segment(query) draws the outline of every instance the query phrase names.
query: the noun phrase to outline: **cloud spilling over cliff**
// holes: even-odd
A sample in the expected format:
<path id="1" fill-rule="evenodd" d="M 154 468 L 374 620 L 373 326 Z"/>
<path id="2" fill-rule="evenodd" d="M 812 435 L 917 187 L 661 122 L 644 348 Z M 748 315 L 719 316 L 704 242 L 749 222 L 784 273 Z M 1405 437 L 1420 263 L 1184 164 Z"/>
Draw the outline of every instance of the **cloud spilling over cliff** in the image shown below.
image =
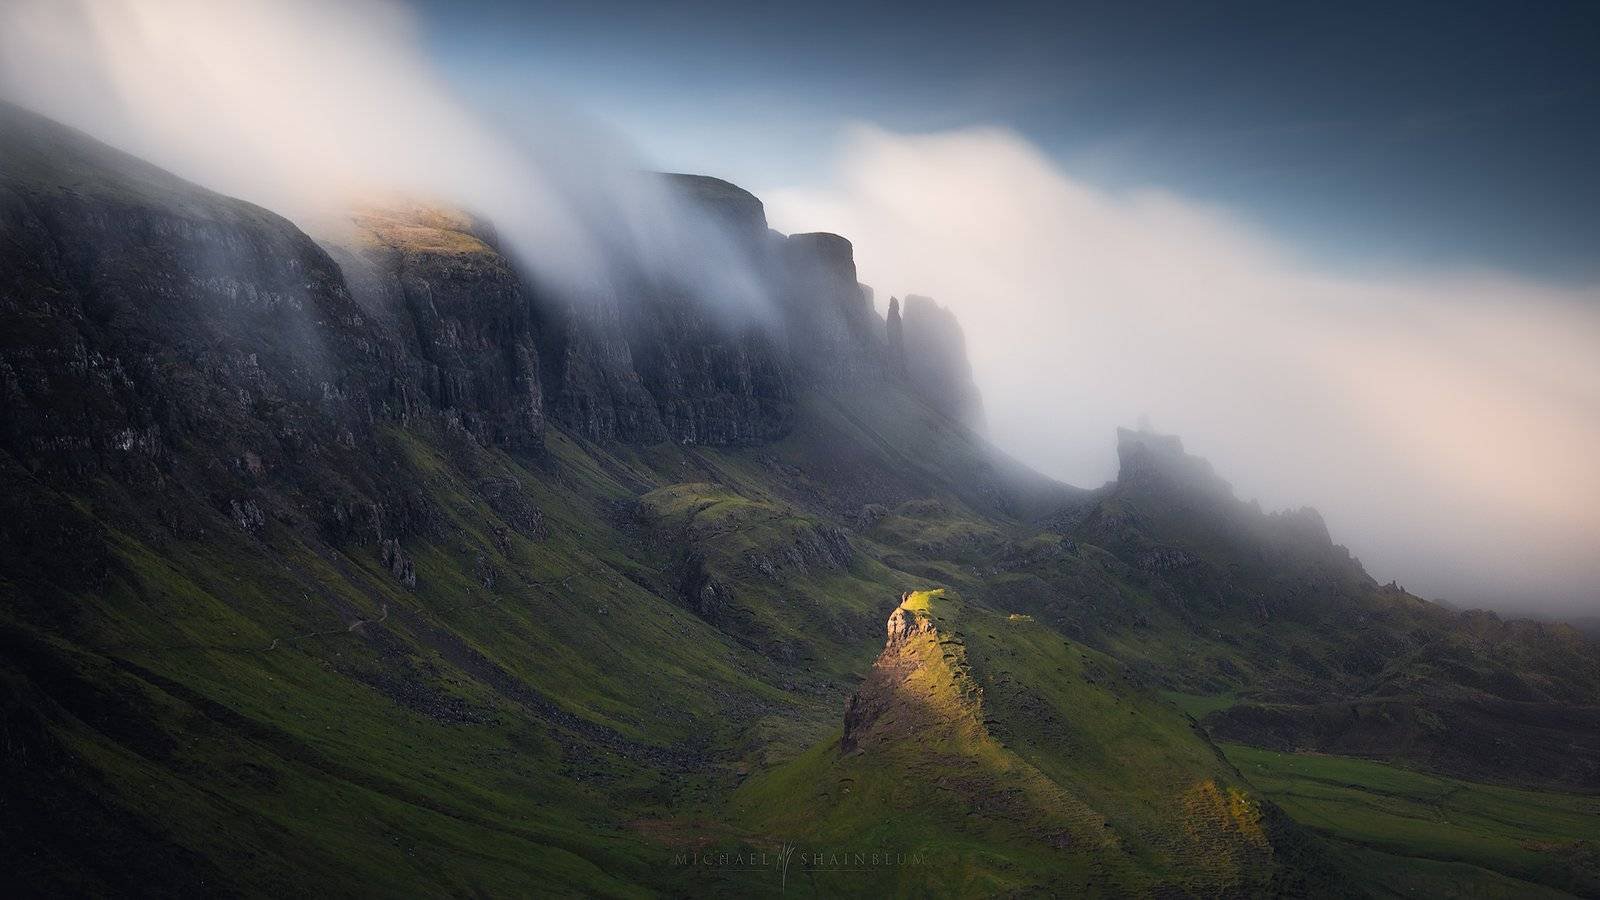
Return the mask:
<path id="1" fill-rule="evenodd" d="M 1271 505 L 1316 504 L 1377 576 L 1465 603 L 1574 612 L 1600 603 L 1600 400 L 1600 290 L 1568 289 L 1482 271 L 1367 278 L 1318 272 L 1220 211 L 1157 191 L 1112 193 L 1075 179 L 1015 134 L 987 129 L 914 137 L 864 130 L 847 146 L 833 189 L 768 194 L 769 213 L 778 228 L 832 228 L 855 238 L 862 278 L 888 295 L 921 290 L 949 300 L 963 323 L 994 439 L 1034 465 L 1078 483 L 1097 483 L 1113 475 L 1112 427 L 1146 415 L 1162 430 L 1178 432 L 1249 495 Z"/>
<path id="2" fill-rule="evenodd" d="M 218 4 L 200 0 L 16 0 L 0 7 L 0 94 L 217 190 L 257 202 L 305 223 L 363 200 L 400 194 L 463 206 L 488 217 L 524 262 L 555 287 L 575 295 L 616 289 L 610 282 L 624 267 L 661 280 L 693 284 L 699 294 L 740 313 L 762 313 L 766 301 L 732 243 L 713 224 L 692 213 L 636 162 L 626 142 L 527 85 L 512 119 L 537 125 L 517 132 L 462 104 L 428 61 L 407 10 L 385 0 L 240 0 Z"/>

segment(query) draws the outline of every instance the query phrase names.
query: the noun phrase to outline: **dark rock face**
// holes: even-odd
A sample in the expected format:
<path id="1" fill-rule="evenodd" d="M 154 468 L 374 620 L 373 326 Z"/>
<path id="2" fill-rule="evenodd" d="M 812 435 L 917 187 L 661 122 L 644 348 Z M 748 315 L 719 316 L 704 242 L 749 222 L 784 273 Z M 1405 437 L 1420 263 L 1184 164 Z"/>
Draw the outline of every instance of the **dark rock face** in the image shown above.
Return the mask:
<path id="1" fill-rule="evenodd" d="M 858 283 L 851 242 L 829 232 L 791 235 L 780 245 L 784 280 L 780 297 L 789 345 L 796 364 L 807 377 L 823 383 L 836 384 L 882 376 L 886 354 L 882 325 L 872 308 L 870 293 Z"/>
<path id="2" fill-rule="evenodd" d="M 70 476 L 104 473 L 152 488 L 182 468 L 191 487 L 234 490 L 272 480 L 285 470 L 316 468 L 366 442 L 373 418 L 387 402 L 382 372 L 386 350 L 330 257 L 288 221 L 255 206 L 213 194 L 47 120 L 14 108 L 0 108 L 0 231 L 7 237 L 0 259 L 0 446 L 33 472 Z M 258 529 L 269 515 L 234 492 L 246 524 Z M 192 441 L 211 450 L 180 459 L 177 450 Z M 212 505 L 227 510 L 232 503 L 218 496 Z"/>
<path id="3" fill-rule="evenodd" d="M 639 273 L 617 273 L 618 295 L 562 306 L 549 342 L 553 359 L 547 386 L 556 418 L 590 439 L 649 443 L 662 440 L 722 446 L 754 444 L 780 437 L 792 421 L 792 376 L 786 347 L 759 319 L 729 316 L 693 285 L 662 284 Z M 671 175 L 666 183 L 688 210 L 702 215 L 717 252 L 732 255 L 727 264 L 742 267 L 760 280 L 759 290 L 775 293 L 769 233 L 761 200 L 733 185 L 707 176 Z"/>
<path id="4" fill-rule="evenodd" d="M 857 282 L 850 241 L 832 234 L 775 235 L 757 198 L 725 181 L 676 175 L 666 183 L 723 235 L 767 307 L 743 321 L 722 314 L 697 285 L 658 284 L 641 273 L 619 272 L 589 298 L 543 296 L 498 249 L 491 227 L 462 213 L 414 205 L 365 210 L 313 241 L 284 219 L 248 204 L 215 195 L 37 116 L 8 109 L 7 170 L 0 194 L 0 221 L 14 238 L 0 275 L 7 331 L 0 339 L 0 392 L 7 445 L 25 463 L 79 471 L 155 472 L 169 466 L 173 441 L 191 433 L 225 445 L 235 471 L 257 481 L 282 477 L 287 463 L 368 443 L 374 422 L 459 429 L 481 445 L 539 453 L 548 420 L 590 441 L 748 445 L 777 439 L 791 428 L 797 385 L 842 389 L 891 373 L 893 352 L 867 290 Z M 975 402 L 948 372 L 967 372 L 958 342 L 928 337 L 926 357 L 940 362 L 917 373 L 931 402 L 951 410 L 971 410 Z M 341 496 L 316 501 L 334 534 L 357 528 L 374 537 L 413 516 L 379 508 L 389 501 Z M 255 511 L 232 517 L 258 531 L 274 517 L 268 503 L 230 491 L 218 508 Z M 903 342 L 950 330 L 911 316 Z"/>
<path id="5" fill-rule="evenodd" d="M 977 431 L 983 431 L 984 419 L 980 395 L 975 385 L 966 351 L 964 334 L 953 313 L 929 298 L 917 295 L 907 295 L 903 312 L 903 342 L 907 373 L 912 385 L 928 402 L 953 419 Z"/>
<path id="6" fill-rule="evenodd" d="M 596 297 L 586 301 L 562 303 L 551 318 L 544 353 L 548 359 L 546 384 L 553 416 L 585 438 L 593 441 L 658 442 L 667 436 L 654 402 L 634 366 L 633 353 L 625 336 L 619 306 L 613 298 Z"/>
<path id="7" fill-rule="evenodd" d="M 489 227 L 459 212 L 413 207 L 369 212 L 354 218 L 355 229 L 328 240 L 363 307 L 394 330 L 424 362 L 407 380 L 407 395 L 419 393 L 485 444 L 538 450 L 546 414 L 588 440 L 647 444 L 662 441 L 723 446 L 759 443 L 783 435 L 791 422 L 792 393 L 786 348 L 756 322 L 733 323 L 690 287 L 656 283 L 635 272 L 618 272 L 588 297 L 556 299 L 537 295 L 495 247 Z M 712 177 L 674 175 L 666 182 L 743 265 L 770 276 L 768 236 L 762 203 L 748 192 Z"/>
<path id="8" fill-rule="evenodd" d="M 533 450 L 542 446 L 544 415 L 532 305 L 513 266 L 490 245 L 493 237 L 485 226 L 462 214 L 421 207 L 367 211 L 356 216 L 341 240 L 324 241 L 341 265 L 356 300 L 373 319 L 388 326 L 410 353 L 396 374 L 403 416 L 413 413 L 417 394 L 486 444 Z"/>
<path id="9" fill-rule="evenodd" d="M 679 594 L 696 613 L 709 621 L 716 621 L 733 600 L 732 594 L 710 571 L 703 556 L 692 552 L 680 561 L 676 578 L 676 588 Z"/>
<path id="10" fill-rule="evenodd" d="M 538 388 L 514 287 L 496 265 L 378 256 L 376 292 L 356 297 L 334 259 L 289 221 L 252 205 L 215 194 L 14 106 L 0 109 L 0 234 L 0 458 L 0 488 L 8 507 L 47 506 L 56 491 L 83 491 L 114 482 L 123 487 L 104 504 L 126 504 L 148 538 L 196 539 L 221 527 L 267 541 L 278 528 L 295 529 L 338 545 L 356 543 L 384 561 L 403 582 L 414 578 L 398 538 L 435 529 L 439 517 L 418 489 L 416 472 L 383 434 L 387 428 L 439 427 L 521 446 L 537 440 L 541 426 Z M 0 534 L 8 548 L 49 545 L 70 538 L 75 523 L 59 517 Z M 59 582 L 71 555 L 47 554 L 46 581 Z"/>
<path id="11" fill-rule="evenodd" d="M 681 298 L 661 299 L 641 311 L 634 327 L 635 363 L 644 389 L 654 398 L 657 415 L 668 438 L 683 444 L 742 445 L 761 443 L 784 435 L 792 421 L 791 373 L 781 344 L 760 328 L 724 322 L 701 306 Z"/>

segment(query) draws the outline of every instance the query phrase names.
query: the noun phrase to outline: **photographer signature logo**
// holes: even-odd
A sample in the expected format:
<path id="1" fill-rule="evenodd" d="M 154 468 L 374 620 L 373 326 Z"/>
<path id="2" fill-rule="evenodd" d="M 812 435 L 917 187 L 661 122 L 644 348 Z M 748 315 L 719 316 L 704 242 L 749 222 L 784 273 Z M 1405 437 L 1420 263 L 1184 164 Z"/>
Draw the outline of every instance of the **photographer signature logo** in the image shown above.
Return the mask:
<path id="1" fill-rule="evenodd" d="M 779 854 L 780 893 L 786 892 L 787 877 L 790 861 L 796 848 L 791 844 L 785 842 L 780 845 Z"/>
<path id="2" fill-rule="evenodd" d="M 674 864 L 727 872 L 774 872 L 779 879 L 780 893 L 786 892 L 789 874 L 871 872 L 888 869 L 917 867 L 926 864 L 926 855 L 915 852 L 897 852 L 881 848 L 873 850 L 830 849 L 817 851 L 800 849 L 796 844 L 785 841 L 779 844 L 775 852 L 745 848 L 717 851 L 694 850 L 675 854 Z"/>

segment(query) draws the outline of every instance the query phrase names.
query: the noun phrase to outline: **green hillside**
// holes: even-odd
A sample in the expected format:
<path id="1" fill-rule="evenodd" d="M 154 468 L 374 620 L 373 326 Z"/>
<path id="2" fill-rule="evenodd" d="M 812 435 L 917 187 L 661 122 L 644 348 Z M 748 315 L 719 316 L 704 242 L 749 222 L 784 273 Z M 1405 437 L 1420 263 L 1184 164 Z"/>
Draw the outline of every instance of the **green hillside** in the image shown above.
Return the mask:
<path id="1" fill-rule="evenodd" d="M 801 349 L 711 320 L 688 297 L 643 282 L 582 307 L 539 294 L 470 217 L 426 211 L 356 218 L 357 244 L 325 248 L 270 211 L 212 194 L 37 116 L 0 104 L 0 156 L 27 163 L 0 172 L 0 871 L 27 896 L 761 896 L 1179 896 L 1600 893 L 1594 799 L 1600 792 L 1600 643 L 1569 628 L 1447 610 L 1370 578 L 1311 511 L 1262 513 L 1168 435 L 1123 431 L 1118 480 L 1093 491 L 1061 485 L 1007 458 L 948 411 L 976 413 L 954 357 L 933 367 L 962 394 L 953 408 L 896 369 L 843 237 L 769 233 L 758 199 L 720 181 L 686 180 L 730 215 Z"/>

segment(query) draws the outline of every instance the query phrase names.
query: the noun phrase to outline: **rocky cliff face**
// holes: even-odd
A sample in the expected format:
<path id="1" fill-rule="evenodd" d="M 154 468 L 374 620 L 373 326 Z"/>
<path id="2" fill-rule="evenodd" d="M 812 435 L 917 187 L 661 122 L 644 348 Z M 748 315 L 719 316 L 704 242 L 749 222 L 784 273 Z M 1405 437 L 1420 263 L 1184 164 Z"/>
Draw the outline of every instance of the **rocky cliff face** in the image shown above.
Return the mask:
<path id="1" fill-rule="evenodd" d="M 0 446 L 18 468 L 6 475 L 16 519 L 7 536 L 18 547 L 69 540 L 24 512 L 38 492 L 105 475 L 132 485 L 139 505 L 178 484 L 202 503 L 171 502 L 171 534 L 201 534 L 207 526 L 193 511 L 208 506 L 219 520 L 256 537 L 280 527 L 310 527 L 337 544 L 352 541 L 400 560 L 411 536 L 439 528 L 444 518 L 417 491 L 419 476 L 384 433 L 419 428 L 518 453 L 538 455 L 551 422 L 591 442 L 751 445 L 782 437 L 791 425 L 798 390 L 843 391 L 889 377 L 884 326 L 856 275 L 850 242 L 833 234 L 781 235 L 769 231 L 759 199 L 717 178 L 678 176 L 668 186 L 727 240 L 727 251 L 748 274 L 767 314 L 728 317 L 697 284 L 664 284 L 633 272 L 617 272 L 594 297 L 555 297 L 540 291 L 499 248 L 492 226 L 461 212 L 412 203 L 363 210 L 318 230 L 320 244 L 279 215 L 203 189 L 39 116 L 10 106 L 0 108 L 0 225 L 9 241 L 0 251 Z"/>
<path id="2" fill-rule="evenodd" d="M 0 263 L 0 442 L 28 469 L 82 475 L 102 471 L 133 480 L 160 479 L 176 471 L 176 449 L 197 440 L 223 451 L 209 466 L 250 479 L 267 478 L 277 469 L 342 452 L 361 442 L 375 414 L 404 402 L 380 376 L 390 349 L 346 287 L 340 268 L 289 221 L 257 207 L 208 192 L 40 117 L 8 107 L 0 133 L 0 229 L 7 237 Z"/>
<path id="3" fill-rule="evenodd" d="M 928 402 L 953 419 L 975 430 L 982 431 L 984 420 L 980 395 L 974 382 L 966 351 L 964 334 L 953 313 L 929 298 L 910 294 L 905 301 L 902 317 L 903 341 L 907 375 L 912 385 Z"/>
<path id="4" fill-rule="evenodd" d="M 622 271 L 596 297 L 553 297 L 539 291 L 498 248 L 492 226 L 463 213 L 413 204 L 363 210 L 319 232 L 320 245 L 277 214 L 210 192 L 27 111 L 5 107 L 0 222 L 11 242 L 0 251 L 0 442 L 24 468 L 83 476 L 106 473 L 152 484 L 211 459 L 203 471 L 183 471 L 184 480 L 245 530 L 261 530 L 283 516 L 307 518 L 332 533 L 361 532 L 376 543 L 424 526 L 434 515 L 408 499 L 405 472 L 380 456 L 376 428 L 423 426 L 455 432 L 483 446 L 537 454 L 551 421 L 588 440 L 744 445 L 774 440 L 789 430 L 798 389 L 844 390 L 889 372 L 884 326 L 856 275 L 850 242 L 832 234 L 779 235 L 768 230 L 760 200 L 716 178 L 678 176 L 669 185 L 720 230 L 767 305 L 766 316 L 726 317 L 696 284 L 664 284 Z M 932 339 L 944 372 L 967 370 L 946 338 Z M 925 395 L 937 404 L 946 378 L 925 375 Z M 932 332 L 913 315 L 906 326 L 907 339 Z M 932 329 L 947 337 L 954 322 L 946 313 Z M 175 447 L 205 447 L 179 461 Z"/>
<path id="5" fill-rule="evenodd" d="M 779 295 L 785 317 L 786 337 L 796 365 L 811 380 L 835 386 L 866 378 L 882 378 L 887 355 L 882 322 L 872 308 L 871 292 L 858 282 L 852 245 L 847 239 L 827 232 L 791 235 L 781 243 L 780 258 L 783 281 Z"/>
<path id="6" fill-rule="evenodd" d="M 717 244 L 712 250 L 729 255 L 728 264 L 749 272 L 752 282 L 747 289 L 760 296 L 713 299 L 697 295 L 693 287 L 638 282 L 626 330 L 636 369 L 644 388 L 652 397 L 665 436 L 683 444 L 746 445 L 772 440 L 786 432 L 792 420 L 793 373 L 786 346 L 762 316 L 771 314 L 764 307 L 779 282 L 773 271 L 769 233 L 762 202 L 742 189 L 719 179 L 675 174 L 668 183 L 685 204 L 703 214 Z M 717 306 L 730 302 L 748 303 L 748 314 L 732 315 Z"/>
<path id="7" fill-rule="evenodd" d="M 487 445 L 533 450 L 542 445 L 544 414 L 537 335 L 531 301 L 511 264 L 493 246 L 494 236 L 487 226 L 462 213 L 418 206 L 363 211 L 322 243 L 338 261 L 357 304 L 405 350 L 394 361 L 394 392 L 401 416 L 417 415 L 424 407 L 438 410 Z"/>
<path id="8" fill-rule="evenodd" d="M 479 442 L 529 448 L 540 439 L 541 403 L 528 321 L 509 270 L 472 235 L 437 222 L 412 225 L 369 221 L 354 294 L 339 263 L 291 223 L 256 206 L 214 194 L 37 116 L 10 107 L 0 111 L 0 234 L 0 460 L 0 554 L 17 561 L 11 575 L 49 586 L 35 596 L 94 589 L 119 570 L 101 522 L 121 517 L 133 539 L 193 541 L 224 533 L 253 542 L 290 534 L 371 555 L 409 587 L 419 578 L 403 546 L 440 527 L 441 515 L 419 487 L 422 477 L 388 432 L 417 428 Z M 59 500 L 65 494 L 94 496 L 95 516 Z"/>

